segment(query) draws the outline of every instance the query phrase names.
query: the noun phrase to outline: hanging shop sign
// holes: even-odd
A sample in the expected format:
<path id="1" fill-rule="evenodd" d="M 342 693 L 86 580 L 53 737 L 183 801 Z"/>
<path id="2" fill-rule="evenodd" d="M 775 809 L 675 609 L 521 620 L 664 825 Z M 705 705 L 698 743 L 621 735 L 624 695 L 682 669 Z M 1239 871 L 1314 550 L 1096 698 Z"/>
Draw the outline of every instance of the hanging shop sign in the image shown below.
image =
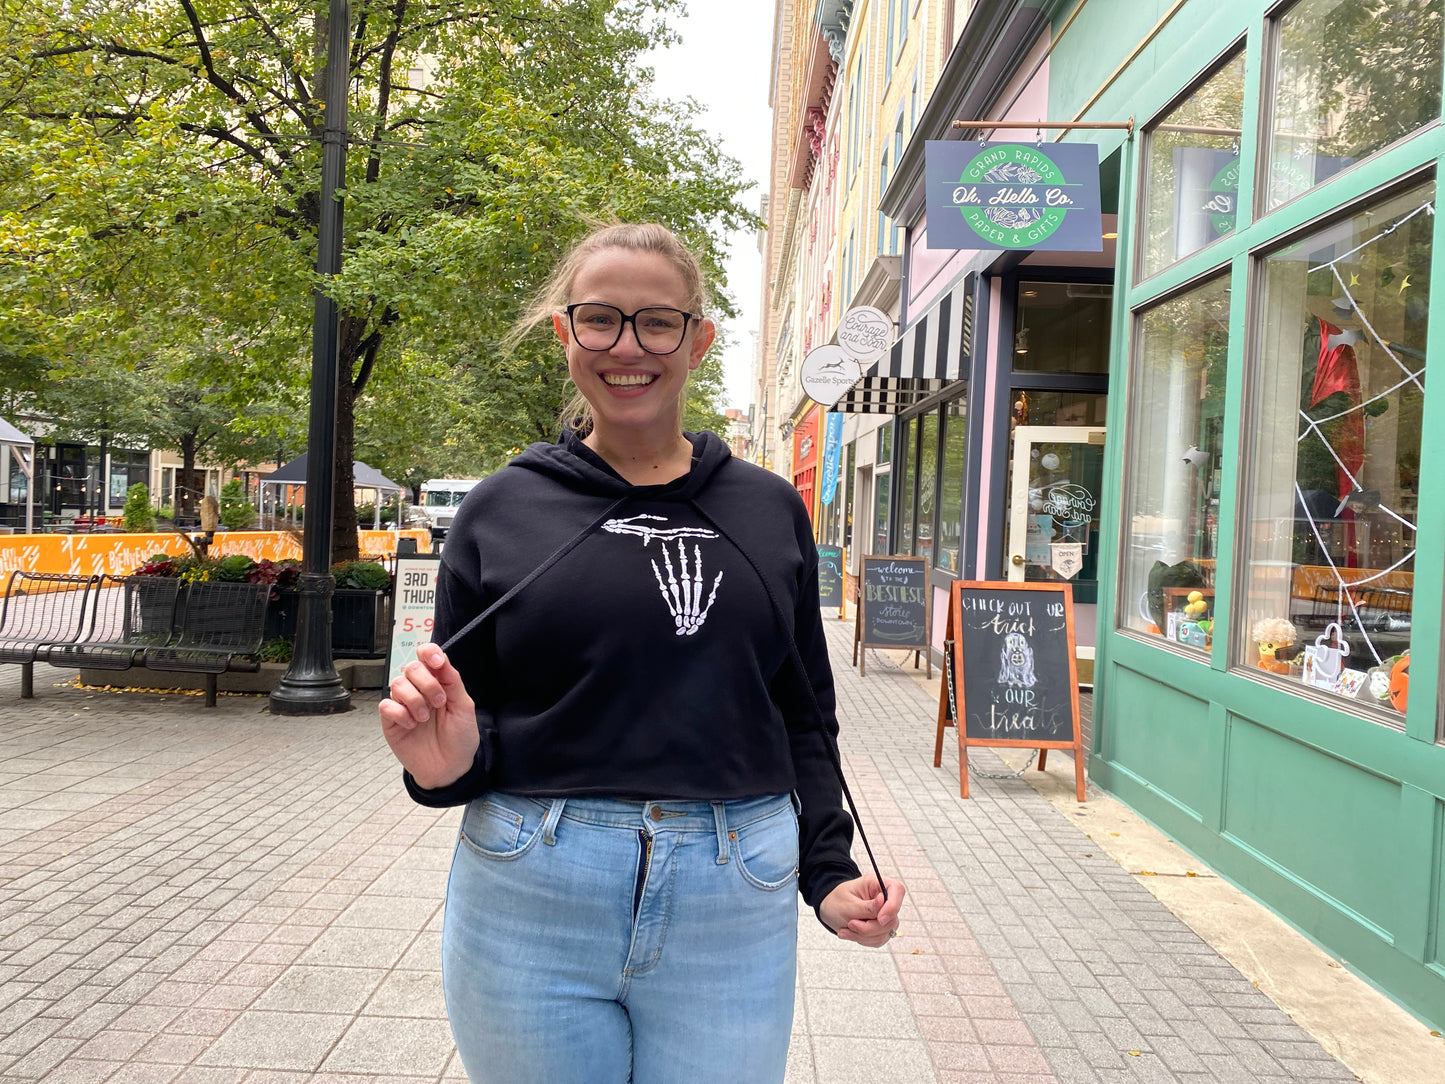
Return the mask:
<path id="1" fill-rule="evenodd" d="M 828 344 L 814 349 L 804 358 L 801 368 L 801 381 L 804 391 L 810 399 L 826 407 L 832 407 L 857 380 L 862 370 L 861 364 L 838 345 Z"/>
<path id="2" fill-rule="evenodd" d="M 892 341 L 893 321 L 886 313 L 872 306 L 857 306 L 846 311 L 840 320 L 836 334 L 837 342 L 848 356 L 863 364 L 872 363 L 885 353 Z"/>
<path id="3" fill-rule="evenodd" d="M 870 306 L 857 306 L 846 311 L 840 319 L 836 333 L 837 343 L 820 346 L 809 352 L 802 362 L 800 377 L 804 392 L 813 401 L 830 408 L 856 383 L 866 369 L 886 353 L 892 343 L 894 323 L 885 312 Z"/>
<path id="4" fill-rule="evenodd" d="M 830 505 L 834 498 L 837 487 L 841 456 L 843 417 L 841 413 L 829 414 L 826 422 L 823 452 L 823 476 L 820 500 L 823 505 Z"/>
<path id="5" fill-rule="evenodd" d="M 1088 143 L 1060 143 L 1036 144 L 965 141 L 928 141 L 925 145 L 926 200 L 928 220 L 927 247 L 939 249 L 986 249 L 1076 251 L 1102 251 L 1102 240 L 1098 147 Z"/>

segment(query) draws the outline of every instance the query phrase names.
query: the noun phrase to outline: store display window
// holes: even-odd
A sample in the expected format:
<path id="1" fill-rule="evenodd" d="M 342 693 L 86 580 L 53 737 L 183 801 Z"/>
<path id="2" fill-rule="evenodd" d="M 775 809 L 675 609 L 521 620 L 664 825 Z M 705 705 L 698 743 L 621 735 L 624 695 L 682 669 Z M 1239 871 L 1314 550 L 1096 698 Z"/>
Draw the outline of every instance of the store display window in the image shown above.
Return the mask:
<path id="1" fill-rule="evenodd" d="M 1228 275 L 1221 275 L 1147 310 L 1138 319 L 1137 350 L 1127 428 L 1127 482 L 1119 618 L 1122 627 L 1158 637 L 1205 657 L 1218 630 L 1214 626 L 1214 584 L 1222 462 L 1229 309 Z"/>
<path id="2" fill-rule="evenodd" d="M 876 493 L 875 500 L 874 529 L 869 554 L 889 554 L 889 520 L 891 473 L 885 471 L 874 475 Z"/>
<path id="3" fill-rule="evenodd" d="M 1416 610 L 1413 590 L 1435 190 L 1433 181 L 1376 201 L 1262 260 L 1246 431 L 1253 435 L 1248 461 L 1244 556 L 1237 575 L 1243 590 L 1232 635 L 1238 663 L 1263 677 L 1401 725 L 1408 696 L 1409 655 Z M 1423 601 L 1422 619 L 1438 619 L 1439 598 Z"/>
<path id="4" fill-rule="evenodd" d="M 1144 228 L 1140 249 L 1142 275 L 1149 276 L 1235 230 L 1236 222 L 1245 67 L 1241 50 L 1189 94 L 1183 102 L 1147 130 Z"/>
<path id="5" fill-rule="evenodd" d="M 913 554 L 915 539 L 913 490 L 915 477 L 913 468 L 916 461 L 916 419 L 900 422 L 898 453 L 897 461 L 893 467 L 898 505 L 897 554 Z"/>
<path id="6" fill-rule="evenodd" d="M 936 476 L 938 448 L 939 415 L 936 410 L 918 418 L 919 464 L 917 490 L 917 538 L 912 554 L 932 561 L 935 536 Z M 906 502 L 909 498 L 907 492 L 902 495 Z"/>
<path id="7" fill-rule="evenodd" d="M 1265 210 L 1273 209 L 1436 118 L 1441 112 L 1442 0 L 1300 0 L 1277 20 L 1274 37 L 1274 94 L 1269 122 L 1268 181 L 1265 187 Z"/>
<path id="8" fill-rule="evenodd" d="M 935 566 L 941 570 L 956 573 L 961 572 L 960 534 L 966 449 L 966 400 L 958 397 L 943 406 L 942 464 L 936 535 Z"/>

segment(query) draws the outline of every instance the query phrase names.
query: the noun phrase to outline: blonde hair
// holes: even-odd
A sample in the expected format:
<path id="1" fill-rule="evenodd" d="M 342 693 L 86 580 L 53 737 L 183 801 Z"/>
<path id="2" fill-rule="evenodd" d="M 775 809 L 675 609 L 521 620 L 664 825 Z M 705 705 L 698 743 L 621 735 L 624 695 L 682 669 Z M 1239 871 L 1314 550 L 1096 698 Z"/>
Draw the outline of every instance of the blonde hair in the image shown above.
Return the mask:
<path id="1" fill-rule="evenodd" d="M 555 268 L 503 344 L 509 350 L 536 327 L 566 307 L 575 279 L 588 260 L 598 253 L 612 249 L 658 254 L 668 260 L 681 275 L 686 293 L 685 305 L 690 313 L 701 314 L 706 305 L 707 287 L 700 260 L 669 228 L 657 223 L 612 223 L 597 225 L 571 248 Z M 592 407 L 570 380 L 571 396 L 559 415 L 560 425 L 573 426 L 584 435 L 592 429 Z M 679 402 L 679 419 L 683 409 Z"/>

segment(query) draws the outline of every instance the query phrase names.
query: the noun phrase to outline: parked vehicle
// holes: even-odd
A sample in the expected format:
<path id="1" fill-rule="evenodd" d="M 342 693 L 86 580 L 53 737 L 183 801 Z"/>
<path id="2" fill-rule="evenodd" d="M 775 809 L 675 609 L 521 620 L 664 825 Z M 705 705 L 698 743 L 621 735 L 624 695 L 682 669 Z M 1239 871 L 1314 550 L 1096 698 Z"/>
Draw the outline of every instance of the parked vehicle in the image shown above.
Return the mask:
<path id="1" fill-rule="evenodd" d="M 439 542 L 444 540 L 455 514 L 467 492 L 478 483 L 479 479 L 429 479 L 423 483 L 420 489 L 420 507 L 425 514 L 433 541 Z"/>

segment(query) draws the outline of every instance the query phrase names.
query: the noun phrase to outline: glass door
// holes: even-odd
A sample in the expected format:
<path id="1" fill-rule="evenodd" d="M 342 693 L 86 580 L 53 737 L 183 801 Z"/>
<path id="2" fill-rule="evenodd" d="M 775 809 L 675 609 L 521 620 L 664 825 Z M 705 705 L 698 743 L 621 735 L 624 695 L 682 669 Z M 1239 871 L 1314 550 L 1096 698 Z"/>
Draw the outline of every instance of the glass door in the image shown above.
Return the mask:
<path id="1" fill-rule="evenodd" d="M 1092 685 L 1100 526 L 1105 430 L 1101 427 L 1049 426 L 1017 426 L 1013 431 L 1009 522 L 1005 567 L 1008 581 L 1067 581 L 1073 585 L 1076 643 L 1080 684 Z"/>

